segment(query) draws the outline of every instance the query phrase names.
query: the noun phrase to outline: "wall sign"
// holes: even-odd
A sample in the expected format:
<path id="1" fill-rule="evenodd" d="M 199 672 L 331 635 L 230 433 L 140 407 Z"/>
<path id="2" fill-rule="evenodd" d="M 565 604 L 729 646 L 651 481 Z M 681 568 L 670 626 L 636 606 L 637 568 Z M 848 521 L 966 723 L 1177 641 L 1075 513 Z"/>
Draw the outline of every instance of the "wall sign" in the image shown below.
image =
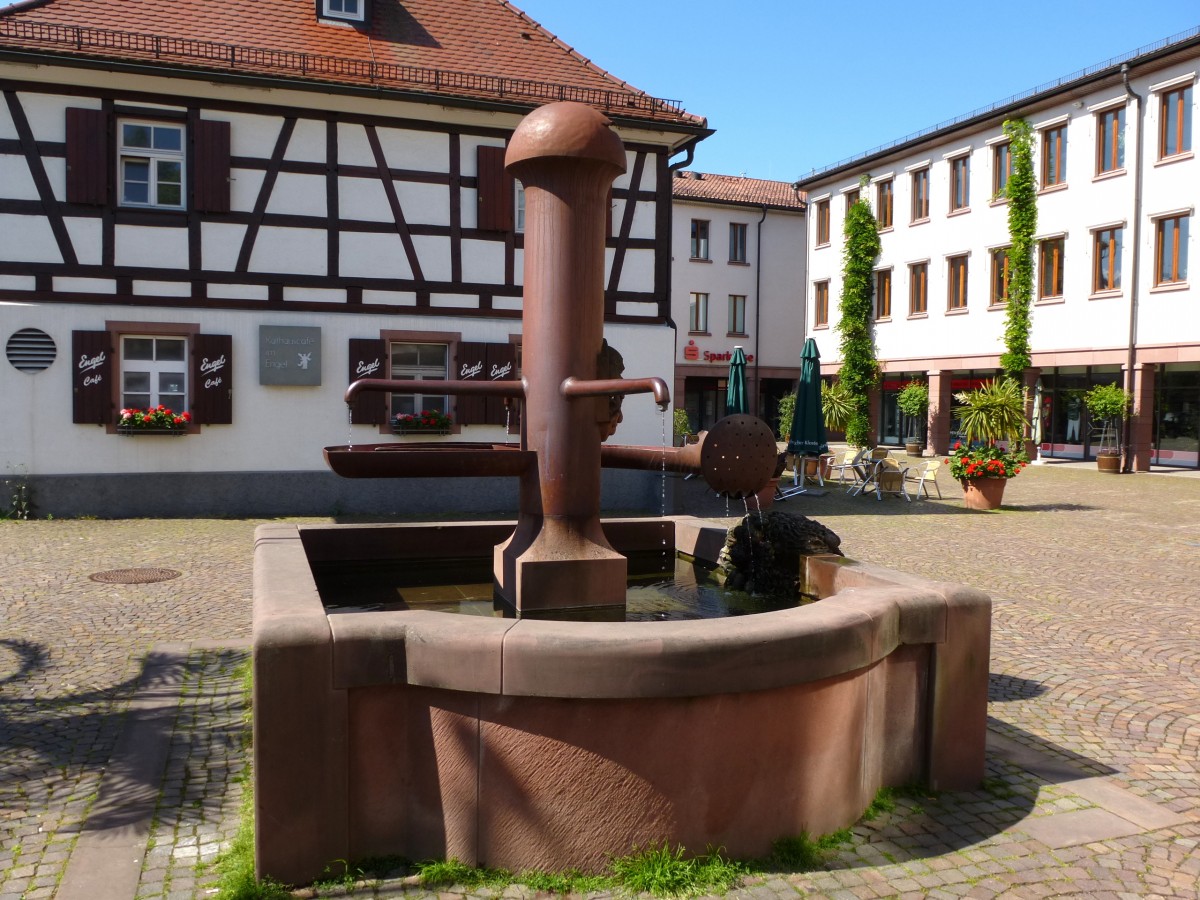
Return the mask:
<path id="1" fill-rule="evenodd" d="M 732 359 L 732 350 L 718 351 L 705 350 L 701 351 L 694 340 L 689 340 L 687 345 L 683 349 L 684 360 L 690 361 L 701 361 L 708 364 L 720 364 L 727 365 Z M 751 364 L 756 357 L 752 354 L 746 354 L 746 361 Z"/>
<path id="2" fill-rule="evenodd" d="M 322 361 L 321 356 L 321 327 L 259 325 L 259 384 L 264 385 L 282 385 L 321 386 Z"/>

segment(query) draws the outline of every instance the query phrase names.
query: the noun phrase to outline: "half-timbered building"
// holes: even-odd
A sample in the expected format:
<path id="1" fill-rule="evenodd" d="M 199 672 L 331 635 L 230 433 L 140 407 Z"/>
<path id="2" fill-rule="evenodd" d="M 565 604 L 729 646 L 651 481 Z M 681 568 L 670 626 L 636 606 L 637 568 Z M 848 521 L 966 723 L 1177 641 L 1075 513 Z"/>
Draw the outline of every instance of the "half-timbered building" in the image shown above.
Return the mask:
<path id="1" fill-rule="evenodd" d="M 258 513 L 278 512 L 500 510 L 516 490 L 470 478 L 443 485 L 343 482 L 323 470 L 322 445 L 380 441 L 402 414 L 434 409 L 450 416 L 449 440 L 516 441 L 514 414 L 497 401 L 439 396 L 363 395 L 349 420 L 342 396 L 348 382 L 363 375 L 414 379 L 519 377 L 523 228 L 522 191 L 502 169 L 506 141 L 523 115 L 544 102 L 575 99 L 605 111 L 626 144 L 628 170 L 613 185 L 607 246 L 606 337 L 624 355 L 626 377 L 671 376 L 675 342 L 670 313 L 671 160 L 710 132 L 675 102 L 649 97 L 585 59 L 504 0 L 144 0 L 28 0 L 0 10 L 0 335 L 8 356 L 0 374 L 0 469 L 31 482 L 39 509 L 57 514 Z M 181 440 L 120 433 L 120 410 L 161 405 L 192 416 Z M 655 443 L 663 431 L 654 404 L 630 401 L 616 442 Z M 639 473 L 606 473 L 606 503 L 641 506 Z"/>

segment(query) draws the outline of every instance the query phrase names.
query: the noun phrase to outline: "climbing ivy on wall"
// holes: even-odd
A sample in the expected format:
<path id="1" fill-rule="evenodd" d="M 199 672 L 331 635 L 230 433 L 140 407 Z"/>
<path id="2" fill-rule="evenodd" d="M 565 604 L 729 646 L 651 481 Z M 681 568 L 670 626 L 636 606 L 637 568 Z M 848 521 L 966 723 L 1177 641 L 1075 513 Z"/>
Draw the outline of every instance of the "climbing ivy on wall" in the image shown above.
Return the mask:
<path id="1" fill-rule="evenodd" d="M 866 199 L 861 198 L 847 210 L 844 228 L 843 283 L 839 304 L 842 365 L 839 374 L 839 382 L 845 389 L 851 401 L 853 410 L 846 428 L 846 438 L 849 443 L 861 447 L 870 445 L 872 433 L 869 411 L 870 392 L 878 383 L 880 374 L 873 341 L 873 269 L 881 247 L 876 220 Z"/>
<path id="2" fill-rule="evenodd" d="M 1011 173 L 1007 181 L 1004 193 L 1009 202 L 1008 222 L 1011 245 L 1009 251 L 1009 281 L 1005 337 L 1005 351 L 1000 358 L 1000 363 L 1007 376 L 1019 381 L 1031 362 L 1029 338 L 1031 326 L 1031 307 L 1033 291 L 1034 237 L 1037 227 L 1037 188 L 1034 175 L 1032 130 L 1024 119 L 1004 121 L 1003 130 L 1010 142 Z"/>

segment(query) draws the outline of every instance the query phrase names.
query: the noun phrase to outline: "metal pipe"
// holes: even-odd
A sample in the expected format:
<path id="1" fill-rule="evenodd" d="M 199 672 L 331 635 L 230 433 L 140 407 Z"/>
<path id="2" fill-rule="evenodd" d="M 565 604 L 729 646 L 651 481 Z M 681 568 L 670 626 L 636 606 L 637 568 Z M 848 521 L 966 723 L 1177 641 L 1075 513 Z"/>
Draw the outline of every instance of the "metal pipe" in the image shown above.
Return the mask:
<path id="1" fill-rule="evenodd" d="M 584 380 L 570 376 L 563 380 L 560 386 L 561 395 L 569 399 L 584 397 L 619 396 L 640 393 L 653 393 L 656 403 L 662 411 L 670 405 L 670 391 L 663 378 L 655 377 L 632 379 Z"/>
<path id="2" fill-rule="evenodd" d="M 497 396 L 521 398 L 525 397 L 525 387 L 522 381 L 512 380 L 489 381 L 485 380 L 419 380 L 371 379 L 358 379 L 347 388 L 344 397 L 345 403 L 351 403 L 360 392 L 388 392 L 404 394 L 436 394 Z"/>
<path id="3" fill-rule="evenodd" d="M 1133 187 L 1133 210 L 1131 228 L 1132 261 L 1131 265 L 1128 339 L 1127 356 L 1126 389 L 1133 393 L 1136 356 L 1139 262 L 1141 253 L 1140 234 L 1142 179 L 1142 146 L 1144 139 L 1144 107 L 1143 98 L 1133 90 L 1130 84 L 1128 63 L 1121 63 L 1121 73 L 1126 93 L 1136 100 L 1137 139 L 1134 143 Z M 1122 441 L 1125 448 L 1122 472 L 1130 474 L 1133 470 L 1132 433 L 1132 416 L 1126 416 L 1123 420 Z"/>

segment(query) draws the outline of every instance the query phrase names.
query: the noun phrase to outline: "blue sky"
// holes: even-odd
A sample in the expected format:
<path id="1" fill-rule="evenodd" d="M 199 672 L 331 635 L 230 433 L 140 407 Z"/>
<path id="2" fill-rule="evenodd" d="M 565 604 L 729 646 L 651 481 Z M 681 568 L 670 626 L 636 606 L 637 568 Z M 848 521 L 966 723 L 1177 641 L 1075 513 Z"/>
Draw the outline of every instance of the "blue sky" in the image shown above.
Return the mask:
<path id="1" fill-rule="evenodd" d="M 1025 0 L 991 3 L 935 0 L 905 4 L 860 0 L 856 2 L 785 0 L 690 0 L 686 3 L 657 0 L 512 0 L 519 8 L 587 57 L 637 87 L 657 96 L 682 101 L 686 110 L 706 117 L 717 133 L 699 146 L 693 168 L 704 171 L 792 181 L 808 172 L 1199 25 L 1200 5 L 1193 0 L 1029 2 Z"/>
<path id="2" fill-rule="evenodd" d="M 833 0 L 690 0 L 686 3 L 650 0 L 512 0 L 518 7 L 600 66 L 653 95 L 680 101 L 688 111 L 705 116 L 717 133 L 699 146 L 693 169 L 791 181 L 816 169 L 1199 25 L 1200 7 L 1194 0 L 1063 0 L 1057 3 L 1013 0 L 1003 3 L 937 0 L 908 4 L 863 0 L 848 4 Z"/>

